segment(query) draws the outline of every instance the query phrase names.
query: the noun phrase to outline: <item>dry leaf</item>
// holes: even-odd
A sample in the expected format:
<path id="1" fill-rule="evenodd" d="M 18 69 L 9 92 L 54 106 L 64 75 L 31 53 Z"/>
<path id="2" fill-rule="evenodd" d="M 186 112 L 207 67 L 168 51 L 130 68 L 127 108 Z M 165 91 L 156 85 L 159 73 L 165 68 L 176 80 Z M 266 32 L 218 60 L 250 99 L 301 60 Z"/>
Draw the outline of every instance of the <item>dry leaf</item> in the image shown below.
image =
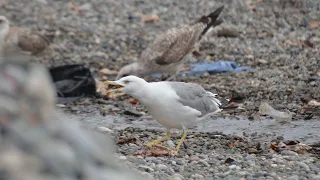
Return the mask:
<path id="1" fill-rule="evenodd" d="M 134 104 L 134 105 L 139 103 L 139 101 L 133 98 L 130 98 L 128 101 L 129 103 Z"/>
<path id="2" fill-rule="evenodd" d="M 103 83 L 103 82 L 96 79 L 95 78 L 96 86 L 96 92 L 103 96 L 105 96 L 105 95 L 107 91 L 106 89 L 108 88 L 108 85 Z"/>
<path id="3" fill-rule="evenodd" d="M 137 152 L 136 155 L 153 156 L 173 156 L 177 154 L 177 152 L 173 149 L 168 148 L 160 145 L 154 145 L 152 148 L 144 149 Z"/>
<path id="4" fill-rule="evenodd" d="M 145 22 L 153 22 L 158 21 L 160 17 L 158 15 L 154 14 L 150 15 L 141 15 L 141 20 Z"/>
<path id="5" fill-rule="evenodd" d="M 270 149 L 271 149 L 277 152 L 278 150 L 279 152 L 279 148 L 286 148 L 286 145 L 282 142 L 279 143 L 273 142 L 270 144 Z"/>
<path id="6" fill-rule="evenodd" d="M 269 150 L 270 153 L 275 153 L 275 149 L 274 151 L 271 147 Z"/>
<path id="7" fill-rule="evenodd" d="M 316 29 L 317 28 L 319 27 L 319 22 L 314 21 L 310 21 L 309 23 L 309 27 L 312 28 Z"/>
<path id="8" fill-rule="evenodd" d="M 98 73 L 100 76 L 107 75 L 117 75 L 118 73 L 118 71 L 107 69 L 109 68 L 105 68 L 101 69 Z"/>
<path id="9" fill-rule="evenodd" d="M 135 138 L 130 138 L 126 139 L 119 139 L 117 143 L 118 144 L 124 144 L 136 142 L 138 140 Z"/>
<path id="10" fill-rule="evenodd" d="M 67 5 L 69 9 L 73 10 L 75 13 L 76 14 L 80 14 L 80 10 L 81 11 L 79 7 L 76 5 L 74 1 L 70 1 Z"/>
<path id="11" fill-rule="evenodd" d="M 231 147 L 232 148 L 236 146 L 232 143 L 231 143 L 227 145 L 229 146 L 227 147 Z"/>
<path id="12" fill-rule="evenodd" d="M 299 154 L 305 154 L 309 152 L 309 151 L 313 148 L 307 145 L 302 143 L 298 143 L 298 144 L 292 146 L 294 147 L 290 148 L 295 152 Z"/>
<path id="13" fill-rule="evenodd" d="M 256 3 L 252 2 L 252 0 L 246 0 L 245 3 L 248 9 L 251 10 L 255 10 L 256 8 Z"/>
<path id="14" fill-rule="evenodd" d="M 308 105 L 313 106 L 320 106 L 320 102 L 319 102 L 315 100 L 312 100 L 308 102 Z"/>
<path id="15" fill-rule="evenodd" d="M 311 47 L 309 48 L 314 48 L 314 43 L 311 42 L 310 39 L 305 39 L 307 40 L 297 40 L 298 44 L 299 42 L 302 46 Z"/>

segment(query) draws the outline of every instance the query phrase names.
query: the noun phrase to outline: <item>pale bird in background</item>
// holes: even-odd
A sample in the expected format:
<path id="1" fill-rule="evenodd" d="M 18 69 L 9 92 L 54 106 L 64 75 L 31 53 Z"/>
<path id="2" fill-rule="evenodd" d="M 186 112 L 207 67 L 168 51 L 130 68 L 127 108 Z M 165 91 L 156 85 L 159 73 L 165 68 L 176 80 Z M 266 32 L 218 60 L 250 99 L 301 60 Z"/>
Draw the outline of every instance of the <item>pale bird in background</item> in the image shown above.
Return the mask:
<path id="1" fill-rule="evenodd" d="M 183 64 L 186 60 L 188 55 L 189 55 L 195 50 L 196 46 L 200 41 L 204 35 L 205 35 L 213 28 L 218 25 L 222 23 L 222 21 L 219 16 L 223 9 L 223 6 L 207 16 L 202 16 L 199 20 L 192 24 L 184 25 L 180 27 L 170 29 L 165 32 L 161 34 L 151 43 L 147 49 L 142 52 L 141 56 L 138 61 L 128 65 L 124 66 L 119 72 L 116 79 L 129 75 L 133 75 L 141 77 L 155 73 L 166 73 L 174 75 L 169 78 L 174 79 L 177 74 L 183 69 Z"/>
<path id="2" fill-rule="evenodd" d="M 171 134 L 170 130 L 173 128 L 183 130 L 182 136 L 175 149 L 177 153 L 186 136 L 186 128 L 190 125 L 204 119 L 209 116 L 217 113 L 221 111 L 221 107 L 226 104 L 229 100 L 220 100 L 217 98 L 217 94 L 207 91 L 199 85 L 191 83 L 175 82 L 165 81 L 148 83 L 144 79 L 130 75 L 122 78 L 116 81 L 107 81 L 104 83 L 120 86 L 120 88 L 107 91 L 107 95 L 117 92 L 125 93 L 135 98 L 145 105 L 152 117 L 162 125 L 167 128 L 167 135 L 164 137 L 146 144 L 148 146 L 153 146 L 161 142 L 171 138 Z"/>
<path id="3" fill-rule="evenodd" d="M 18 53 L 25 53 L 34 55 L 42 52 L 49 46 L 51 39 L 40 34 L 32 31 L 29 29 L 22 28 L 18 27 L 10 27 L 10 23 L 8 19 L 4 16 L 0 16 L 0 56 L 6 56 L 15 55 Z"/>

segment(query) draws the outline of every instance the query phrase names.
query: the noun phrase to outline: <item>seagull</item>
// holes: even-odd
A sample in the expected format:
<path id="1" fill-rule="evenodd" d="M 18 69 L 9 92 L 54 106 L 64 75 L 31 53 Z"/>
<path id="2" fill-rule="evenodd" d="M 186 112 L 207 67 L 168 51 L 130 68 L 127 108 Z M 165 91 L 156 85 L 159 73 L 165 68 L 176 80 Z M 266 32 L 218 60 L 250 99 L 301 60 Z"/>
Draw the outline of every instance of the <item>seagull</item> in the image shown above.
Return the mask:
<path id="1" fill-rule="evenodd" d="M 150 44 L 148 48 L 143 51 L 138 61 L 128 65 L 124 66 L 119 72 L 116 78 L 116 80 L 128 75 L 133 75 L 141 77 L 155 73 L 164 73 L 175 74 L 168 79 L 175 79 L 176 75 L 183 69 L 183 64 L 187 58 L 194 50 L 202 38 L 204 36 L 211 30 L 215 27 L 219 25 L 224 21 L 218 18 L 224 7 L 223 6 L 206 16 L 202 16 L 199 20 L 192 24 L 184 25 L 180 27 L 170 29 L 165 32 L 161 34 Z"/>
<path id="2" fill-rule="evenodd" d="M 171 138 L 170 129 L 182 129 L 183 131 L 181 138 L 174 150 L 178 153 L 181 145 L 186 137 L 186 128 L 190 125 L 199 121 L 209 116 L 220 112 L 222 105 L 228 100 L 220 100 L 217 98 L 217 94 L 207 91 L 199 85 L 194 83 L 174 82 L 170 81 L 152 82 L 149 83 L 143 79 L 136 76 L 131 75 L 122 78 L 116 81 L 107 81 L 104 83 L 119 86 L 119 88 L 110 90 L 106 92 L 107 95 L 118 92 L 127 94 L 137 99 L 144 105 L 155 120 L 166 128 L 167 132 L 166 136 L 160 139 L 144 144 L 150 147 Z"/>
<path id="3" fill-rule="evenodd" d="M 8 19 L 4 16 L 0 16 L 0 56 L 4 57 L 5 56 L 10 56 L 11 54 L 24 53 L 30 53 L 34 55 L 39 53 L 43 51 L 49 46 L 50 40 L 48 37 L 43 36 L 28 29 L 17 27 L 10 27 L 10 24 Z"/>

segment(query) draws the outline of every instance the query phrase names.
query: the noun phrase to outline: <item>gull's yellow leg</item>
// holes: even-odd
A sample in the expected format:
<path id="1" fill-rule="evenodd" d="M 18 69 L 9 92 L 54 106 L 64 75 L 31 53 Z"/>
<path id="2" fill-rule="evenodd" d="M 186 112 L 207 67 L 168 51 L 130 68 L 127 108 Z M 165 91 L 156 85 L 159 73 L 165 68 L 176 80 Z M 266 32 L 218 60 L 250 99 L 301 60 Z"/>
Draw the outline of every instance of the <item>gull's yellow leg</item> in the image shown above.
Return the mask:
<path id="1" fill-rule="evenodd" d="M 171 138 L 171 134 L 170 129 L 167 129 L 167 135 L 164 137 L 160 139 L 156 140 L 150 142 L 145 144 L 146 146 L 151 147 L 154 145 L 166 140 L 170 139 Z"/>
<path id="2" fill-rule="evenodd" d="M 179 152 L 180 147 L 185 139 L 187 134 L 184 126 L 183 129 L 183 130 L 181 138 L 177 146 L 176 147 L 176 151 Z"/>

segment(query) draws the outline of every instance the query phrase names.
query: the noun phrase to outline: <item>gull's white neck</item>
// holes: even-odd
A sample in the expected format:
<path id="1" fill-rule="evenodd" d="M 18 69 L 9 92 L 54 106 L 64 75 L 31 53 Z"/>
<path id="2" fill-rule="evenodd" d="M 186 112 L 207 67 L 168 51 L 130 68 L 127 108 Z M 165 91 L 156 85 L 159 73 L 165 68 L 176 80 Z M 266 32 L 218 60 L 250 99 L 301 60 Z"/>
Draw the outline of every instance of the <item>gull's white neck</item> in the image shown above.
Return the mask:
<path id="1" fill-rule="evenodd" d="M 146 82 L 145 84 L 141 85 L 137 91 L 130 93 L 131 96 L 137 99 L 142 103 L 146 105 L 148 105 L 154 98 L 153 94 L 153 90 L 151 86 L 150 87 L 150 83 Z"/>

